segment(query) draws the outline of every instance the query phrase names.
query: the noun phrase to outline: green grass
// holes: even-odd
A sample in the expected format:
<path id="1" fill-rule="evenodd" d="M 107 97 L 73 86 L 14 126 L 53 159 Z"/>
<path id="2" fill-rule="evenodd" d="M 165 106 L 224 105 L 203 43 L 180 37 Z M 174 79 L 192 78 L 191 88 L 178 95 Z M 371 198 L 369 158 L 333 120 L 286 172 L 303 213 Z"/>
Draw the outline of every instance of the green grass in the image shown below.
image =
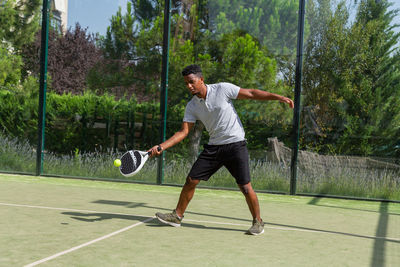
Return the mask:
<path id="1" fill-rule="evenodd" d="M 348 169 L 340 166 L 329 170 L 315 168 L 311 170 L 299 170 L 298 176 L 297 193 L 321 194 L 368 198 L 400 200 L 400 173 L 392 172 L 386 170 Z M 158 166 L 157 159 L 150 159 L 138 174 L 129 178 L 123 177 L 113 165 L 113 160 L 123 155 L 120 151 L 109 150 L 105 152 L 82 153 L 78 151 L 70 155 L 58 155 L 51 153 L 46 153 L 44 157 L 44 174 L 53 175 L 91 178 L 99 179 L 122 180 L 136 182 L 156 183 Z M 35 173 L 36 155 L 34 150 L 28 143 L 0 136 L 0 171 Z M 251 160 L 250 164 L 251 170 L 252 183 L 255 189 L 260 190 L 282 192 L 289 192 L 290 182 L 290 169 L 284 166 L 270 162 Z M 171 184 L 183 184 L 191 167 L 190 163 L 181 158 L 175 159 L 168 156 L 164 166 L 164 183 Z M 237 188 L 235 181 L 226 169 L 222 168 L 207 182 L 202 182 L 201 185 L 212 187 Z"/>
<path id="2" fill-rule="evenodd" d="M 383 170 L 353 169 L 338 167 L 330 170 L 316 169 L 312 171 L 299 171 L 298 188 L 298 192 L 348 196 L 371 198 L 400 200 L 400 174 L 393 171 Z"/>
<path id="3" fill-rule="evenodd" d="M 36 170 L 36 155 L 34 149 L 25 141 L 20 141 L 14 138 L 9 138 L 5 136 L 0 133 L 0 170 L 5 171 L 12 171 L 32 173 Z"/>

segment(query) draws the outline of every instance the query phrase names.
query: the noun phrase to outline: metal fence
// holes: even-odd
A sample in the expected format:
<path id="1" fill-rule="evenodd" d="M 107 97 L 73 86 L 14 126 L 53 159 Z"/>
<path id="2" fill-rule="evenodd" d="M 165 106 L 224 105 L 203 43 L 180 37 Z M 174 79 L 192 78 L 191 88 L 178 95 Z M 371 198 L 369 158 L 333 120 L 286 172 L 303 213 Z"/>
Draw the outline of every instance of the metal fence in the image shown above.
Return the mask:
<path id="1" fill-rule="evenodd" d="M 32 12 L 38 13 L 36 31 L 20 46 L 14 37 L 17 33 L 0 35 L 3 39 L 0 62 L 19 62 L 20 77 L 0 80 L 0 110 L 1 172 L 126 181 L 112 165 L 113 160 L 130 148 L 145 150 L 163 141 L 180 128 L 185 105 L 190 98 L 180 73 L 185 65 L 196 63 L 202 66 L 206 83 L 231 82 L 243 88 L 258 88 L 287 96 L 295 101 L 295 109 L 290 110 L 282 104 L 273 102 L 235 101 L 235 106 L 245 128 L 250 156 L 252 183 L 258 191 L 371 199 L 400 200 L 400 79 L 399 23 L 395 4 L 388 1 L 268 1 L 145 1 L 148 5 L 142 6 L 135 1 L 122 1 L 122 6 L 99 2 L 97 7 L 80 1 L 45 1 Z M 128 181 L 161 184 L 183 184 L 194 159 L 209 138 L 201 125 L 196 125 L 196 130 L 180 144 L 163 153 L 162 157 L 150 160 L 141 172 Z M 226 169 L 220 169 L 206 185 L 218 188 L 237 188 Z M 28 18 L 16 1 L 9 1 L 20 16 Z M 3 68 L 8 78 L 15 74 L 10 70 Z M 5 4 L 3 14 L 11 12 Z M 88 12 L 91 7 L 98 12 Z M 94 28 L 104 23 L 103 28 Z"/>

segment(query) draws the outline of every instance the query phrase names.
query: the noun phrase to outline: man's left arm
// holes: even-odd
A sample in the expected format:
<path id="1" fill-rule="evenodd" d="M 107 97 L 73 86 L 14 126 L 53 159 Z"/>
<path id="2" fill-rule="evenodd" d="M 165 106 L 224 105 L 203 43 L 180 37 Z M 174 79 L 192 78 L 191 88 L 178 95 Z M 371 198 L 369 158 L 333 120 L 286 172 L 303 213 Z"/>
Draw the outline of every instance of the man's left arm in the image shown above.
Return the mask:
<path id="1" fill-rule="evenodd" d="M 277 100 L 283 103 L 284 103 L 288 104 L 290 108 L 294 108 L 294 104 L 292 100 L 289 98 L 276 94 L 261 90 L 257 89 L 248 89 L 240 88 L 239 92 L 237 96 L 237 99 L 242 99 L 263 100 Z"/>

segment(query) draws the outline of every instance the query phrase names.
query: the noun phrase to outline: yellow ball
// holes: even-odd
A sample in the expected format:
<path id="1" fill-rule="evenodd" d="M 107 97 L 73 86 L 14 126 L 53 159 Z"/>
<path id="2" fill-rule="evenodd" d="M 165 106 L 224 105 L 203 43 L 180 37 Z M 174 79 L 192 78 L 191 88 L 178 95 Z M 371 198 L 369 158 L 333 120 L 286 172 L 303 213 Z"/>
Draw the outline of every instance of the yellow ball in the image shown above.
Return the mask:
<path id="1" fill-rule="evenodd" d="M 114 161 L 114 165 L 115 167 L 119 167 L 121 164 L 121 160 L 117 159 L 115 160 Z"/>

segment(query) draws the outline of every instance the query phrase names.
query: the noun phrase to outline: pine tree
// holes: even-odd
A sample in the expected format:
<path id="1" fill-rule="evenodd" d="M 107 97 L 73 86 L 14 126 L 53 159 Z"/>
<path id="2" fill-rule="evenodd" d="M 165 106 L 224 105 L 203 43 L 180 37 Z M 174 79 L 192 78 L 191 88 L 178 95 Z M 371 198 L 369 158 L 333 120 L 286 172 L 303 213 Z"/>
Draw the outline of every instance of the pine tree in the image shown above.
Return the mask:
<path id="1" fill-rule="evenodd" d="M 365 0 L 360 2 L 354 23 L 349 23 L 349 14 L 344 1 L 340 3 L 335 11 L 331 13 L 329 1 L 320 0 L 316 6 L 322 9 L 314 11 L 322 17 L 315 28 L 317 32 L 311 31 L 312 35 L 307 44 L 304 68 L 304 105 L 310 109 L 314 117 L 314 125 L 318 125 L 312 131 L 314 135 L 306 134 L 307 129 L 306 124 L 303 125 L 304 139 L 304 144 L 326 152 L 363 155 L 392 155 L 394 150 L 393 139 L 398 131 L 400 99 L 399 67 L 400 69 L 399 48 L 395 46 L 399 41 L 399 34 L 395 34 L 390 24 L 396 12 L 388 12 L 388 1 L 381 1 Z"/>
<path id="2" fill-rule="evenodd" d="M 16 51 L 20 51 L 24 45 L 33 41 L 36 33 L 39 28 L 40 10 L 41 4 L 41 0 L 25 0 L 21 1 L 13 0 L 5 0 L 0 5 L 0 42 L 8 42 Z"/>

